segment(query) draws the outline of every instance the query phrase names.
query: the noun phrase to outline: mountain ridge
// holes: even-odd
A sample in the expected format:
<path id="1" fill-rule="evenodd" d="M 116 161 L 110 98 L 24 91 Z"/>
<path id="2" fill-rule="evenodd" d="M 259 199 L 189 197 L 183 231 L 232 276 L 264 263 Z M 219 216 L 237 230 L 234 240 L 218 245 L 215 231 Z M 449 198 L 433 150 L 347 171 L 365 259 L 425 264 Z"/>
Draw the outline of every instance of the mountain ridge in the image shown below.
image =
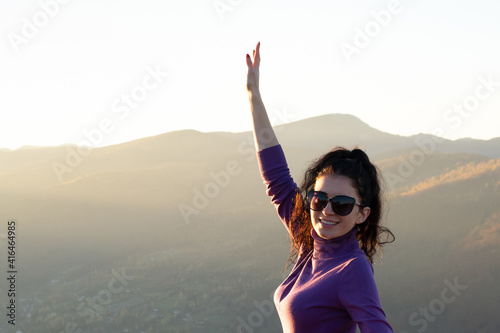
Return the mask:
<path id="1" fill-rule="evenodd" d="M 312 132 L 305 134 L 313 140 L 333 128 L 334 132 L 343 135 L 351 133 L 357 133 L 353 138 L 359 138 L 362 142 L 366 141 L 368 137 L 374 136 L 378 138 L 385 137 L 393 139 L 397 138 L 413 140 L 423 136 L 427 137 L 435 141 L 440 141 L 448 143 L 480 144 L 489 143 L 500 145 L 500 137 L 492 138 L 487 140 L 467 138 L 452 140 L 438 137 L 432 134 L 421 133 L 405 136 L 381 131 L 369 125 L 356 116 L 350 114 L 332 113 L 302 119 L 274 126 L 276 132 L 280 135 L 280 132 L 288 132 L 292 127 L 294 136 L 302 131 L 295 130 L 299 128 L 305 128 L 304 132 Z M 143 143 L 149 141 L 154 142 L 160 139 L 173 138 L 171 137 L 182 138 L 187 135 L 206 136 L 213 136 L 234 137 L 238 139 L 242 136 L 252 135 L 251 131 L 236 132 L 222 131 L 204 132 L 192 129 L 180 129 L 142 138 L 131 140 L 125 142 L 108 145 L 101 147 L 91 147 L 92 150 L 124 146 L 132 144 Z M 56 146 L 38 146 L 26 145 L 13 150 L 5 148 L 7 151 L 0 149 L 0 154 L 17 152 L 58 148 L 67 146 L 74 147 L 78 146 L 74 144 L 65 144 Z M 290 135 L 285 135 L 283 140 L 291 140 Z M 362 135 L 357 132 L 368 131 Z"/>

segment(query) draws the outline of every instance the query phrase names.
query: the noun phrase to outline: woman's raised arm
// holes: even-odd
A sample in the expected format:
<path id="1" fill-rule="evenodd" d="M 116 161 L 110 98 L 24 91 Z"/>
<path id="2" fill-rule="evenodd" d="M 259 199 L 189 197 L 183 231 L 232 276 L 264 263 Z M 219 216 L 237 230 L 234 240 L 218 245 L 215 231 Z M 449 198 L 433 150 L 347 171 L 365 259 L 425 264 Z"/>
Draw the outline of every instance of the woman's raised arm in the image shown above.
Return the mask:
<path id="1" fill-rule="evenodd" d="M 248 68 L 247 81 L 247 89 L 249 96 L 250 105 L 253 123 L 255 143 L 257 151 L 263 150 L 263 149 L 278 145 L 279 143 L 270 122 L 264 105 L 262 100 L 259 88 L 259 77 L 260 55 L 260 42 L 258 42 L 255 49 L 253 52 L 253 63 L 249 54 L 246 55 L 246 60 Z"/>

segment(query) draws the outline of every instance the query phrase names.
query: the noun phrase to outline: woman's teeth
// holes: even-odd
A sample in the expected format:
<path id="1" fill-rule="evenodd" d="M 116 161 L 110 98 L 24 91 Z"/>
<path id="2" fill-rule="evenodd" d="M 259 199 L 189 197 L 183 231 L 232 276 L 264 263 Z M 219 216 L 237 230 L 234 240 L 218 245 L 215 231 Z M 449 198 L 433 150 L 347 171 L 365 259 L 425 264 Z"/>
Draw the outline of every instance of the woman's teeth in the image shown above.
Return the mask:
<path id="1" fill-rule="evenodd" d="M 330 225 L 336 225 L 340 222 L 332 222 L 320 219 L 320 220 L 323 224 Z"/>

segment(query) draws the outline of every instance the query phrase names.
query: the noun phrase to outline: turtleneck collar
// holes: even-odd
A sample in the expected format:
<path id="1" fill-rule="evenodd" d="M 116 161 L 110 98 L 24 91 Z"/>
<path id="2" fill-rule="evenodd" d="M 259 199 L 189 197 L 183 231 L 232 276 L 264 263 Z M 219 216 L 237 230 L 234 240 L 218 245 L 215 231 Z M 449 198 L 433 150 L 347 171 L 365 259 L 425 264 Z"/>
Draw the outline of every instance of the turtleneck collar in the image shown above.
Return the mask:
<path id="1" fill-rule="evenodd" d="M 343 235 L 339 237 L 331 239 L 325 239 L 319 236 L 312 227 L 311 234 L 314 240 L 314 245 L 313 258 L 318 259 L 328 259 L 345 255 L 359 248 L 359 244 L 356 237 L 356 233 L 359 228 L 355 228 Z"/>

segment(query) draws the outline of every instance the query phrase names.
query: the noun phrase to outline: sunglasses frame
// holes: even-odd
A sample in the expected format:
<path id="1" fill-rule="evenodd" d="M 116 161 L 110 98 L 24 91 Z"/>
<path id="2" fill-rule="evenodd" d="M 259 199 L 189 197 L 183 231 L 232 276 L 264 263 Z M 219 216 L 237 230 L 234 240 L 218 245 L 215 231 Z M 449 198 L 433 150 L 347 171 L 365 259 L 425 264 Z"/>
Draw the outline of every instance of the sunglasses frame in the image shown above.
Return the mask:
<path id="1" fill-rule="evenodd" d="M 336 214 L 340 216 L 346 216 L 350 214 L 354 208 L 355 205 L 360 205 L 358 206 L 363 207 L 362 203 L 357 202 L 355 198 L 345 195 L 338 195 L 334 197 L 329 197 L 325 192 L 319 191 L 311 190 L 307 192 L 307 200 L 309 204 L 309 208 L 314 211 L 320 211 L 324 210 L 327 206 L 329 201 L 330 202 L 332 209 L 332 211 Z M 344 214 L 340 214 L 335 210 L 335 206 L 333 205 L 334 199 L 341 197 L 352 199 L 352 206 L 348 213 Z M 325 205 L 320 209 L 314 209 L 311 207 L 312 199 L 311 201 L 312 197 L 317 193 L 324 195 L 327 199 L 328 199 L 326 205 Z"/>

